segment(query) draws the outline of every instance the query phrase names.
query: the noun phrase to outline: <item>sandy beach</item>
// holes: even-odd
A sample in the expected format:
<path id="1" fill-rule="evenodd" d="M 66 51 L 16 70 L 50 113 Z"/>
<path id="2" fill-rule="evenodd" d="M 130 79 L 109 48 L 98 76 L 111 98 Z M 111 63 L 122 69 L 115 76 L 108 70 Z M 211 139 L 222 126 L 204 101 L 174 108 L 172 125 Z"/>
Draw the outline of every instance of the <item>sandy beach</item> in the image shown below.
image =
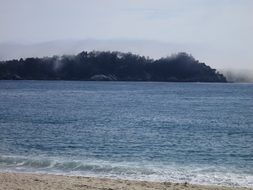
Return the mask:
<path id="1" fill-rule="evenodd" d="M 165 190 L 249 190 L 253 188 L 238 188 L 215 186 L 210 186 L 194 185 L 186 183 L 183 184 L 166 182 L 156 182 L 138 181 L 120 180 L 104 179 L 88 177 L 70 176 L 53 175 L 43 174 L 35 174 L 13 173 L 0 173 L 0 190 L 62 190 L 122 190 L 149 190 L 153 189 L 160 190 L 158 189 Z"/>

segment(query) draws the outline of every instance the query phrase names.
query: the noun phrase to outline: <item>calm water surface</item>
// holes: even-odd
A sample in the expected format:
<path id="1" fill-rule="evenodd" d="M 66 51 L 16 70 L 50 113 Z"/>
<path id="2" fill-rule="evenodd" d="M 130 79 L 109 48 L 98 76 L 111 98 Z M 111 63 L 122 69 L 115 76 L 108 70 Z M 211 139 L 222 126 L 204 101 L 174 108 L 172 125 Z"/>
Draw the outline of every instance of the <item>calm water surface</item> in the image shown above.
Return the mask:
<path id="1" fill-rule="evenodd" d="M 193 183 L 253 187 L 253 84 L 224 84 L 190 83 L 99 82 L 65 81 L 0 81 L 0 171 L 37 172 L 130 179 L 135 179 L 157 181 L 175 181 L 180 182 L 187 181 Z"/>

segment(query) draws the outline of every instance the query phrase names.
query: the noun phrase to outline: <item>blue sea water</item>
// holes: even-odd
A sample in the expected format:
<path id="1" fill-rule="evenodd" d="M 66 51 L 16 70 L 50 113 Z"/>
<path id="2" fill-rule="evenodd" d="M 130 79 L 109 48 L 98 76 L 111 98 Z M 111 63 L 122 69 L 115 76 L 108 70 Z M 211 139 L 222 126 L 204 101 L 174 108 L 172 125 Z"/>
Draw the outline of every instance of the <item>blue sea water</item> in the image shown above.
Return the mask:
<path id="1" fill-rule="evenodd" d="M 253 84 L 181 83 L 135 82 L 95 82 L 73 81 L 0 81 L 0 171 L 34 172 L 103 177 L 140 180 L 186 182 L 201 184 L 210 184 L 253 187 Z"/>

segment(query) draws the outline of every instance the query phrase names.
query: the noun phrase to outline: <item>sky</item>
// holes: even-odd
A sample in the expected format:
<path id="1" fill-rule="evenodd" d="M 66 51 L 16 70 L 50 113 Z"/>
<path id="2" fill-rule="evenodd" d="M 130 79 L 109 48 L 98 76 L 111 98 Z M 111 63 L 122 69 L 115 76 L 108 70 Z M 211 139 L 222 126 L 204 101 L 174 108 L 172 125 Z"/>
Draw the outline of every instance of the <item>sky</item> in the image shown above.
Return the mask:
<path id="1" fill-rule="evenodd" d="M 30 56 L 44 56 L 53 54 L 68 53 L 68 54 L 75 53 L 80 50 L 117 50 L 137 53 L 155 58 L 163 56 L 168 56 L 174 53 L 185 51 L 191 54 L 198 60 L 216 68 L 221 69 L 253 70 L 253 55 L 252 51 L 253 43 L 253 0 L 21 0 L 0 0 L 0 59 L 16 58 Z"/>

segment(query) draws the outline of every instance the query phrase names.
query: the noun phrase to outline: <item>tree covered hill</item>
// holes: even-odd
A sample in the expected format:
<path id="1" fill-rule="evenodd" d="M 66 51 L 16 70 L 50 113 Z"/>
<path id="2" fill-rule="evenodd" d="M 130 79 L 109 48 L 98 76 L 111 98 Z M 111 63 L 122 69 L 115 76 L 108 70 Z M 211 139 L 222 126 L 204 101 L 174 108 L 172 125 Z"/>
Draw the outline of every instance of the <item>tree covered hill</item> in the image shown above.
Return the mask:
<path id="1" fill-rule="evenodd" d="M 93 51 L 91 52 L 82 52 L 76 55 L 66 56 L 68 55 L 39 58 L 30 58 L 15 60 L 4 61 L 0 62 L 0 79 L 7 79 L 40 80 L 104 80 L 127 81 L 157 81 L 180 82 L 226 82 L 226 78 L 215 70 L 205 64 L 198 61 L 186 53 L 180 53 L 167 57 L 154 60 L 147 57 L 136 55 L 131 53 L 111 52 L 103 52 Z"/>

